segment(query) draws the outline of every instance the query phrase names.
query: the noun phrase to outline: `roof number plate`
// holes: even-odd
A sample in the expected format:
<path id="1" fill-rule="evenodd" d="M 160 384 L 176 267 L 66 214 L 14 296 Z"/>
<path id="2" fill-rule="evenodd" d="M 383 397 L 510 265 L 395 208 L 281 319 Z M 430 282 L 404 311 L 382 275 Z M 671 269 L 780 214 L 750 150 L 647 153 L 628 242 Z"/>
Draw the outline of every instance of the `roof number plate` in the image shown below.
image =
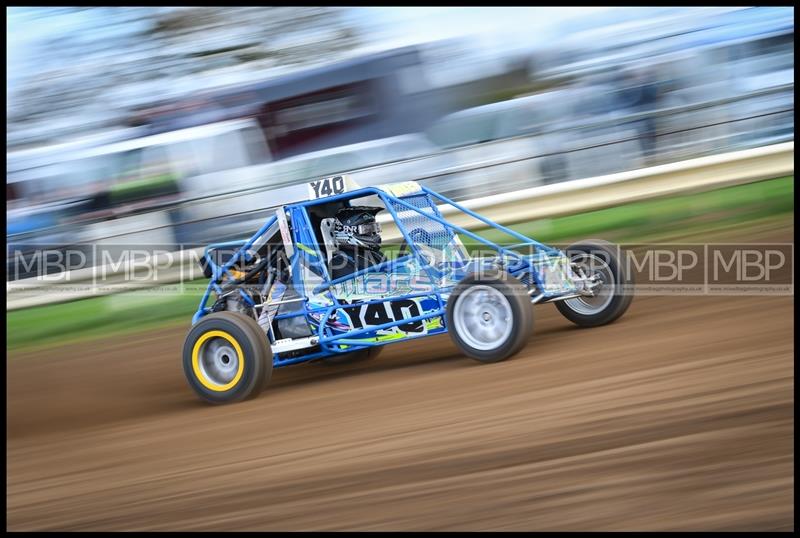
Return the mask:
<path id="1" fill-rule="evenodd" d="M 316 199 L 341 194 L 346 192 L 347 188 L 344 176 L 339 175 L 337 176 L 328 177 L 317 181 L 313 181 L 308 184 L 310 199 Z"/>

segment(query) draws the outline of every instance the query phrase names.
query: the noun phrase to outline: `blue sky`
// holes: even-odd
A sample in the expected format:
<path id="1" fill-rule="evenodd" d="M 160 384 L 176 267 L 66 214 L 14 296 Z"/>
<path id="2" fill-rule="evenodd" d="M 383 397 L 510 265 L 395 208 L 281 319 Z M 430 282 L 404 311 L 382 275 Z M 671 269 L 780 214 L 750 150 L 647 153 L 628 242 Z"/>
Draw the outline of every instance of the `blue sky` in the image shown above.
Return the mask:
<path id="1" fill-rule="evenodd" d="M 480 41 L 475 45 L 493 48 L 496 40 L 489 36 L 501 36 L 511 40 L 516 36 L 537 36 L 543 39 L 559 22 L 595 11 L 608 11 L 609 8 L 549 8 L 391 7 L 375 7 L 371 8 L 345 8 L 350 16 L 364 27 L 373 39 L 393 43 L 400 43 L 468 35 L 475 35 Z M 96 25 L 91 12 L 58 17 L 36 18 L 30 8 L 7 8 L 7 57 L 9 84 L 13 86 L 17 79 L 35 67 L 29 64 L 33 49 L 44 37 L 58 33 L 75 33 Z"/>
<path id="2" fill-rule="evenodd" d="M 611 13 L 614 9 L 605 7 L 564 8 L 550 7 L 509 7 L 503 8 L 481 7 L 377 7 L 353 9 L 354 16 L 358 17 L 373 31 L 376 38 L 392 42 L 414 42 L 462 36 L 474 36 L 477 40 L 476 46 L 492 49 L 506 48 L 514 43 L 543 43 L 556 39 L 562 23 L 596 13 Z"/>
<path id="3" fill-rule="evenodd" d="M 366 31 L 369 38 L 376 44 L 397 45 L 461 36 L 471 36 L 468 42 L 482 55 L 498 54 L 517 47 L 527 47 L 551 43 L 562 37 L 565 28 L 575 28 L 626 17 L 641 17 L 656 13 L 656 9 L 646 8 L 586 7 L 369 7 L 341 8 Z M 89 28 L 95 32 L 102 28 L 102 20 L 94 15 L 94 10 L 68 16 L 36 18 L 31 8 L 7 8 L 7 63 L 8 69 L 7 86 L 11 92 L 20 78 L 32 72 L 38 66 L 31 62 L 35 48 L 44 37 L 59 33 L 79 34 Z"/>

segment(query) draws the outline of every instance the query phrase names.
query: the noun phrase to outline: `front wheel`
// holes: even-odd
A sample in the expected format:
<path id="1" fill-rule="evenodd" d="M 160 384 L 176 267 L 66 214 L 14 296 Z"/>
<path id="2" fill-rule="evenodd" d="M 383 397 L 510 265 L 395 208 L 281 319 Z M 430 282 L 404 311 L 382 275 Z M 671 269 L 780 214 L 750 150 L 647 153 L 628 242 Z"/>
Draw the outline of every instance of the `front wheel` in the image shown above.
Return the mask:
<path id="1" fill-rule="evenodd" d="M 484 363 L 497 362 L 508 358 L 518 352 L 528 340 L 533 330 L 533 308 L 526 288 L 520 281 L 502 271 L 491 271 L 480 276 L 468 274 L 454 289 L 447 301 L 446 322 L 448 330 L 454 343 L 465 355 Z"/>
<path id="2" fill-rule="evenodd" d="M 573 271 L 589 279 L 591 294 L 555 302 L 556 307 L 562 315 L 570 321 L 582 327 L 593 327 L 608 324 L 622 316 L 631 304 L 633 297 L 633 277 L 624 266 L 622 251 L 617 245 L 601 240 L 587 240 L 572 245 L 566 249 L 566 255 L 571 260 Z"/>

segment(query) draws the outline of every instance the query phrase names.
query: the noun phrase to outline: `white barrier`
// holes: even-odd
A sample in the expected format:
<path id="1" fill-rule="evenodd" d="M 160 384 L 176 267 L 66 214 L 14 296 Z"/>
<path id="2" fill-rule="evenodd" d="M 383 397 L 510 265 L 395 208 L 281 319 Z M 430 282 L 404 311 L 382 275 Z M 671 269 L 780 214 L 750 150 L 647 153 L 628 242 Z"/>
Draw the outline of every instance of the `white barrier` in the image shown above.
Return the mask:
<path id="1" fill-rule="evenodd" d="M 501 224 L 511 224 L 528 220 L 588 211 L 659 196 L 705 190 L 783 176 L 794 172 L 793 141 L 770 146 L 699 158 L 642 169 L 548 185 L 461 202 L 459 204 Z M 465 227 L 475 227 L 480 223 L 451 206 L 442 206 L 441 211 L 452 223 Z M 391 216 L 381 215 L 380 221 L 390 226 Z"/>
<path id="2" fill-rule="evenodd" d="M 593 210 L 638 200 L 680 193 L 706 190 L 784 176 L 794 172 L 794 143 L 786 143 L 699 158 L 637 170 L 543 186 L 466 201 L 459 203 L 500 224 L 511 224 L 528 220 Z M 56 278 L 45 279 L 33 278 L 7 282 L 7 310 L 115 293 L 137 287 L 169 284 L 197 278 L 199 273 L 198 261 L 202 248 L 155 256 L 147 263 L 129 261 L 118 266 L 100 266 L 64 273 L 58 277 L 58 284 L 82 286 L 87 289 L 70 292 L 47 293 L 46 288 L 56 284 Z M 482 223 L 450 206 L 443 206 L 442 213 L 454 224 L 467 228 L 484 227 Z M 174 268 L 160 271 L 157 282 L 131 281 L 130 276 L 152 271 L 165 264 L 169 257 L 174 263 Z M 384 238 L 388 240 L 399 238 L 399 234 L 389 215 L 379 217 L 385 228 Z"/>

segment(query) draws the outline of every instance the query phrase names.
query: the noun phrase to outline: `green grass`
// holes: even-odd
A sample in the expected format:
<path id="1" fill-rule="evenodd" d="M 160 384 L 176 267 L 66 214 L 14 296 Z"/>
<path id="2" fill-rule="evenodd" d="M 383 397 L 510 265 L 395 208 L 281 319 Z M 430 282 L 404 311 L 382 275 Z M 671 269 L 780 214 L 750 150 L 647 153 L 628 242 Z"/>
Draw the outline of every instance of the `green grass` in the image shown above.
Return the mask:
<path id="1" fill-rule="evenodd" d="M 182 286 L 176 285 L 174 291 L 162 293 L 143 291 L 131 292 L 85 299 L 64 303 L 29 308 L 7 312 L 7 349 L 35 348 L 162 327 L 168 324 L 183 322 L 188 326 L 202 296 L 199 286 L 208 282 L 198 282 Z"/>
<path id="2" fill-rule="evenodd" d="M 619 242 L 642 242 L 712 230 L 762 220 L 768 217 L 792 216 L 793 212 L 793 176 L 710 191 L 632 203 L 580 214 L 540 220 L 514 225 L 512 229 L 546 243 L 552 243 L 590 237 L 601 237 Z M 173 292 L 159 293 L 139 291 L 7 312 L 7 350 L 44 347 L 89 339 L 148 330 L 172 324 L 189 324 L 205 288 L 206 281 L 198 281 L 176 287 Z M 488 239 L 499 242 L 508 240 L 504 233 L 491 229 L 480 232 Z M 464 240 L 468 247 L 475 245 Z"/>
<path id="3" fill-rule="evenodd" d="M 534 221 L 508 226 L 513 230 L 546 243 L 580 238 L 595 237 L 607 232 L 613 232 L 613 238 L 617 241 L 638 242 L 676 234 L 682 234 L 690 230 L 699 231 L 794 212 L 793 185 L 792 176 L 709 191 L 631 203 L 584 213 Z M 509 236 L 493 228 L 480 232 L 486 239 L 499 242 L 507 241 Z M 475 242 L 467 238 L 462 238 L 467 246 L 473 246 Z"/>

